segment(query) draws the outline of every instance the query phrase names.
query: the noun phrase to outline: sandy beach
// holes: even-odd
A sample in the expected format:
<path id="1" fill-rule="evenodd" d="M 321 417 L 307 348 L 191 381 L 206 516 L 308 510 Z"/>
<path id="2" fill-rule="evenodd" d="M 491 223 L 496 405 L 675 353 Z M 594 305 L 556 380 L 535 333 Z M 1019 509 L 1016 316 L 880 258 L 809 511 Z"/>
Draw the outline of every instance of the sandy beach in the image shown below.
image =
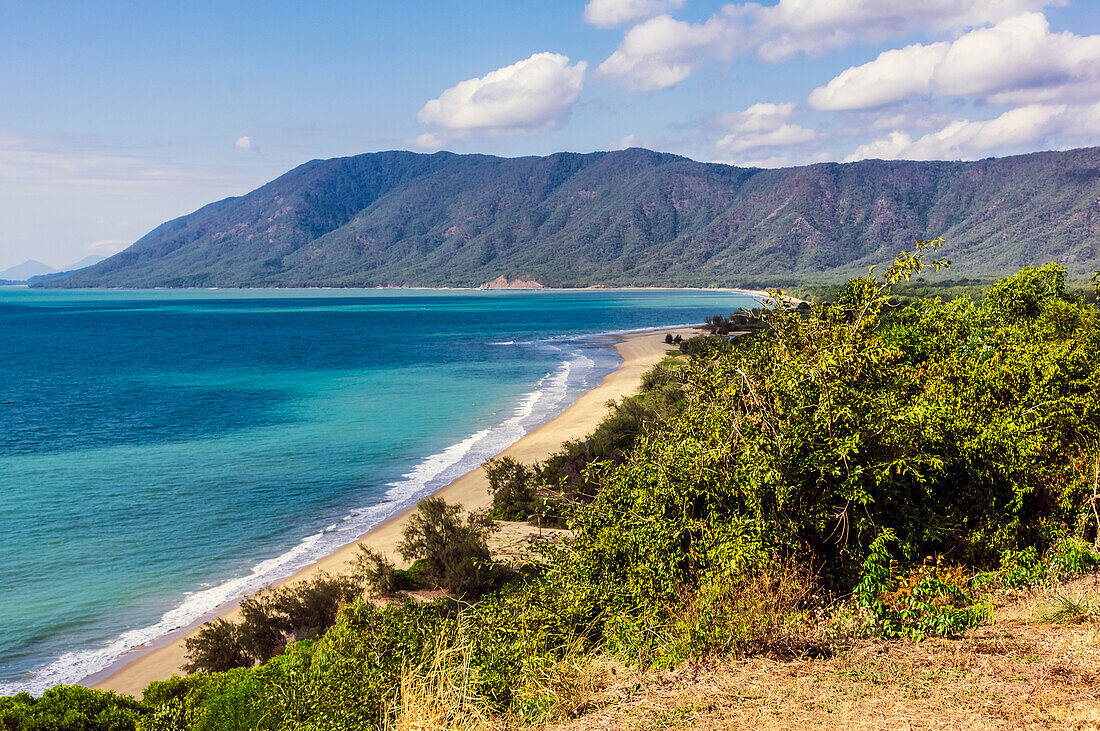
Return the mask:
<path id="1" fill-rule="evenodd" d="M 688 328 L 616 336 L 615 348 L 622 360 L 620 367 L 605 377 L 597 387 L 586 393 L 560 415 L 526 435 L 498 454 L 526 462 L 540 460 L 555 452 L 564 441 L 585 436 L 600 422 L 607 410 L 607 402 L 636 392 L 642 374 L 662 359 L 669 347 L 664 341 L 665 334 L 678 332 L 686 338 L 697 333 Z M 106 669 L 81 681 L 84 685 L 140 697 L 143 688 L 151 681 L 170 678 L 174 674 L 183 674 L 181 667 L 186 660 L 184 640 L 202 624 L 218 616 L 233 620 L 237 612 L 235 601 L 195 624 L 128 652 Z M 281 584 L 291 583 L 310 578 L 320 572 L 339 573 L 357 553 L 357 544 L 362 543 L 387 554 L 399 566 L 405 563 L 393 552 L 412 507 L 381 524 L 356 541 L 348 544 L 284 580 Z M 486 507 L 489 503 L 487 484 L 481 469 L 474 469 L 439 490 L 434 494 L 472 510 Z"/>

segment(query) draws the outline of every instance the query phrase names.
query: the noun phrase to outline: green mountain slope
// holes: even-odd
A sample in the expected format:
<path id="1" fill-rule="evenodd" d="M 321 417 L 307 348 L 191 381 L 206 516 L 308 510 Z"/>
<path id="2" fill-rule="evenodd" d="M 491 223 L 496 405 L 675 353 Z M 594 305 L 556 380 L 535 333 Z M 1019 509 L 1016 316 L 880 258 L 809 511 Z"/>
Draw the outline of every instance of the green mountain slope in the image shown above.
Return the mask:
<path id="1" fill-rule="evenodd" d="M 845 277 L 885 260 L 916 239 L 946 236 L 957 271 L 966 276 L 1002 275 L 1028 264 L 1059 260 L 1077 277 L 1100 268 L 1100 147 L 969 162 L 868 161 L 767 170 L 695 162 L 682 157 L 642 150 L 516 158 L 438 153 L 383 152 L 307 163 L 246 195 L 216 202 L 155 229 L 122 253 L 43 287 L 237 286 L 474 286 L 498 277 L 526 274 L 549 286 L 622 285 L 725 285 Z"/>

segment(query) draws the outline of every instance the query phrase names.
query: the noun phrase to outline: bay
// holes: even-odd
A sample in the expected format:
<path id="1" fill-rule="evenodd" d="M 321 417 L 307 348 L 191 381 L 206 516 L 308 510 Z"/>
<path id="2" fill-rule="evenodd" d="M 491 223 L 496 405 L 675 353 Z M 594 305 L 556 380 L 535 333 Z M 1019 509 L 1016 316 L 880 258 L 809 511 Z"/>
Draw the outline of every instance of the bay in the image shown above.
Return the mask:
<path id="1" fill-rule="evenodd" d="M 0 692 L 39 691 L 54 684 L 74 682 L 106 666 L 122 652 L 194 620 L 219 605 L 293 573 L 470 469 L 566 407 L 619 363 L 606 333 L 688 324 L 758 303 L 745 293 L 690 290 L 490 291 L 424 290 L 227 290 L 75 291 L 0 289 Z"/>

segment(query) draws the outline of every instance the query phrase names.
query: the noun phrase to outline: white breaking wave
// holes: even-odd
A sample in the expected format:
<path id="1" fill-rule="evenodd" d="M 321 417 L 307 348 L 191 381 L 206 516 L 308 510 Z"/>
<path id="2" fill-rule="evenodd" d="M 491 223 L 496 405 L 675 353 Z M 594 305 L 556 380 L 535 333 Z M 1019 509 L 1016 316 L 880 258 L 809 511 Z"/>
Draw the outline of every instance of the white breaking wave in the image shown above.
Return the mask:
<path id="1" fill-rule="evenodd" d="M 301 539 L 299 543 L 279 556 L 259 562 L 245 575 L 188 594 L 181 604 L 165 613 L 154 624 L 125 632 L 99 648 L 72 651 L 33 671 L 22 682 L 0 685 L 0 694 L 9 695 L 25 690 L 35 694 L 55 685 L 75 683 L 108 667 L 125 653 L 207 617 L 220 607 L 288 577 L 309 564 L 358 538 L 393 515 L 473 469 L 564 409 L 576 383 L 578 390 L 590 388 L 588 380 L 596 362 L 577 349 L 554 371 L 543 376 L 532 391 L 521 397 L 511 416 L 493 427 L 481 430 L 423 460 L 400 480 L 390 483 L 381 501 L 353 511 L 325 529 Z"/>

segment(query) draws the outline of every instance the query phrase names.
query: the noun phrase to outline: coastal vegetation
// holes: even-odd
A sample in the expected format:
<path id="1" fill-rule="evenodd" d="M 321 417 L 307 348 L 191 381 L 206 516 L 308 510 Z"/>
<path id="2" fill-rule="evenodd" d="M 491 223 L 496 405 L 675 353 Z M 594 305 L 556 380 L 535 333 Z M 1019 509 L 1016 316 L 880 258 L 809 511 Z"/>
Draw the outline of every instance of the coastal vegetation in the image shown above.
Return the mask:
<path id="1" fill-rule="evenodd" d="M 637 149 L 508 159 L 483 155 L 421 154 L 394 151 L 307 162 L 246 195 L 221 200 L 155 228 L 125 251 L 91 267 L 38 285 L 48 287 L 478 286 L 497 279 L 531 278 L 546 286 L 736 286 L 756 289 L 812 282 L 840 283 L 876 264 L 888 264 L 895 252 L 913 240 L 945 235 L 966 276 L 992 279 L 1010 274 L 1024 264 L 1064 261 L 1075 281 L 1093 274 L 1100 190 L 1100 147 L 967 162 L 870 160 L 776 169 L 742 168 Z"/>
<path id="2" fill-rule="evenodd" d="M 398 593 L 408 577 L 379 555 L 365 551 L 349 576 L 325 591 L 325 610 L 304 610 L 284 592 L 249 601 L 272 616 L 259 623 L 257 649 L 233 649 L 247 633 L 215 623 L 202 632 L 214 653 L 220 636 L 240 665 L 150 684 L 140 702 L 92 691 L 56 689 L 39 701 L 24 695 L 0 700 L 0 728 L 287 729 L 432 728 L 535 725 L 580 713 L 595 668 L 660 669 L 715 658 L 830 658 L 869 635 L 908 643 L 965 636 L 985 626 L 1003 597 L 1097 570 L 1100 552 L 1100 310 L 1067 287 L 1067 270 L 1056 264 L 1028 267 L 991 285 L 981 297 L 923 298 L 902 304 L 893 296 L 898 285 L 946 266 L 935 239 L 898 255 L 887 269 L 851 279 L 826 302 L 802 308 L 777 291 L 759 314 L 760 328 L 735 339 L 702 336 L 686 340 L 643 380 L 641 394 L 615 404 L 595 432 L 535 466 L 504 459 L 486 463 L 496 517 L 523 520 L 549 512 L 571 530 L 562 543 L 536 543 L 523 570 L 507 572 L 491 565 L 487 516 L 469 515 L 437 498 L 422 502 L 400 548 L 422 586 L 446 587 L 446 596 L 422 601 Z M 1096 623 L 1096 594 L 1059 592 L 1046 612 L 1051 623 Z M 92 720 L 64 727 L 59 719 L 70 712 Z"/>

